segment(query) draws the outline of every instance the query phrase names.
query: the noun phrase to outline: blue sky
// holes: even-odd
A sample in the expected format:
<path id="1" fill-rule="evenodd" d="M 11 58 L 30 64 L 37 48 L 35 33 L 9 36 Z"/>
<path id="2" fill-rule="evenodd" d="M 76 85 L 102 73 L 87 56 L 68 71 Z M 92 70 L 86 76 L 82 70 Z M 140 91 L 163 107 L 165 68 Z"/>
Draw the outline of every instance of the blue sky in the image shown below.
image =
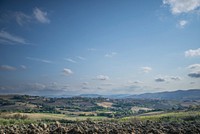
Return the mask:
<path id="1" fill-rule="evenodd" d="M 21 0 L 17 1 L 5 0 L 0 1 L 0 94 L 13 93 L 39 95 L 63 95 L 97 93 L 100 94 L 136 94 L 150 92 L 171 91 L 181 89 L 200 89 L 200 84 L 200 0 L 156 0 L 152 1 L 144 0 L 128 0 L 124 1 L 120 0 L 80 0 L 42 1 L 33 1 Z"/>

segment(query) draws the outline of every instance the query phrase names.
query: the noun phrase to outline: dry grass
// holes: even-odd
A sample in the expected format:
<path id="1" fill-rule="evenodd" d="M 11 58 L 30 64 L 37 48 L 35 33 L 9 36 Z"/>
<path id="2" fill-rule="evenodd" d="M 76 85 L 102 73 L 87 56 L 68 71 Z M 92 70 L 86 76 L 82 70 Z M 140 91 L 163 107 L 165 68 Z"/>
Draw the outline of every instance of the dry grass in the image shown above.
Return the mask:
<path id="1" fill-rule="evenodd" d="M 0 113 L 0 118 L 7 119 L 15 117 L 16 115 L 20 115 L 20 117 L 26 117 L 26 118 L 34 121 L 43 120 L 75 120 L 73 121 L 78 120 L 85 120 L 89 118 L 93 120 L 103 119 L 107 119 L 106 117 L 96 116 L 71 116 L 62 114 L 58 114 L 44 113 Z"/>
<path id="2" fill-rule="evenodd" d="M 102 103 L 97 103 L 98 106 L 101 106 L 105 108 L 111 108 L 113 103 L 109 102 L 100 102 Z"/>

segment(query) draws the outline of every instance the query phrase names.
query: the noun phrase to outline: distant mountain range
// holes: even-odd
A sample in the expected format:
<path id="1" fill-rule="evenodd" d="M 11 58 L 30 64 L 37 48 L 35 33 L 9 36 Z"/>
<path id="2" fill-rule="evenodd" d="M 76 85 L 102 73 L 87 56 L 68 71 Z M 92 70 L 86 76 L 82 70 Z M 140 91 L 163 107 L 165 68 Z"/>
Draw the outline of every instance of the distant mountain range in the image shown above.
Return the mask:
<path id="1" fill-rule="evenodd" d="M 82 94 L 78 96 L 83 97 L 96 98 L 100 97 L 109 98 L 116 98 L 121 99 L 122 98 L 126 98 L 130 96 L 130 94 L 120 94 L 106 95 L 92 94 Z"/>
<path id="2" fill-rule="evenodd" d="M 98 97 L 113 98 L 118 99 L 127 98 L 144 99 L 157 99 L 174 100 L 195 100 L 200 99 L 200 89 L 191 89 L 189 90 L 185 90 L 169 91 L 163 92 L 151 93 L 147 93 L 136 95 L 121 94 L 111 95 L 107 95 L 91 94 L 82 94 L 78 96 L 82 97 L 96 98 Z"/>
<path id="3" fill-rule="evenodd" d="M 188 90 L 180 90 L 174 91 L 168 92 L 170 91 L 166 92 L 151 93 L 147 93 L 138 95 L 132 95 L 128 97 L 130 98 L 145 99 L 159 99 L 174 100 L 193 100 L 200 99 L 200 89 L 192 89 Z"/>

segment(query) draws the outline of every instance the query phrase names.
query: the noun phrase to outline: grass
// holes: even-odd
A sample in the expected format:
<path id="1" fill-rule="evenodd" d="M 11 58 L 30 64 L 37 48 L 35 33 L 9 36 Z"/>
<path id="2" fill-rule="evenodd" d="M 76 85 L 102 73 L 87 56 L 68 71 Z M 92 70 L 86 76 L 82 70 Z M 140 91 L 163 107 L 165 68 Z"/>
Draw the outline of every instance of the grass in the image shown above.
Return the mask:
<path id="1" fill-rule="evenodd" d="M 58 114 L 42 113 L 23 113 L 26 115 L 31 119 L 36 120 L 53 119 L 51 120 L 64 120 L 62 119 L 69 120 L 86 120 L 88 118 L 93 119 L 91 120 L 100 119 L 104 119 L 107 117 L 97 116 L 71 116 L 62 114 Z"/>
<path id="2" fill-rule="evenodd" d="M 62 123 L 73 121 L 89 120 L 100 120 L 107 119 L 107 117 L 99 116 L 72 116 L 61 114 L 42 113 L 0 113 L 0 125 L 6 125 L 23 124 L 27 124 L 40 122 L 44 122 L 49 123 L 57 121 L 64 122 Z"/>
<path id="3" fill-rule="evenodd" d="M 187 112 L 177 112 L 163 113 L 155 115 L 138 116 L 126 117 L 121 119 L 121 121 L 126 121 L 135 119 L 138 120 L 144 121 L 148 120 L 155 121 L 170 122 L 176 122 L 191 121 L 200 121 L 200 112 L 198 111 L 191 111 Z"/>

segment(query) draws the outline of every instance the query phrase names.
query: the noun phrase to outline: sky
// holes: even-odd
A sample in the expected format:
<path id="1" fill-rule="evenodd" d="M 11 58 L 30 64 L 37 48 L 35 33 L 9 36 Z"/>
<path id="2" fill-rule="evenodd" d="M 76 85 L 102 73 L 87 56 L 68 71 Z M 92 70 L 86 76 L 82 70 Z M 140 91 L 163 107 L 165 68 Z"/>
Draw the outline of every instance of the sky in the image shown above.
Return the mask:
<path id="1" fill-rule="evenodd" d="M 200 0 L 155 0 L 151 1 L 147 0 L 62 0 L 58 1 L 50 0 L 20 0 L 16 1 L 10 0 L 0 0 L 0 94 L 19 94 L 42 95 L 67 95 L 90 94 L 102 94 L 106 95 L 115 94 L 139 94 L 144 93 L 192 89 L 200 89 Z"/>

